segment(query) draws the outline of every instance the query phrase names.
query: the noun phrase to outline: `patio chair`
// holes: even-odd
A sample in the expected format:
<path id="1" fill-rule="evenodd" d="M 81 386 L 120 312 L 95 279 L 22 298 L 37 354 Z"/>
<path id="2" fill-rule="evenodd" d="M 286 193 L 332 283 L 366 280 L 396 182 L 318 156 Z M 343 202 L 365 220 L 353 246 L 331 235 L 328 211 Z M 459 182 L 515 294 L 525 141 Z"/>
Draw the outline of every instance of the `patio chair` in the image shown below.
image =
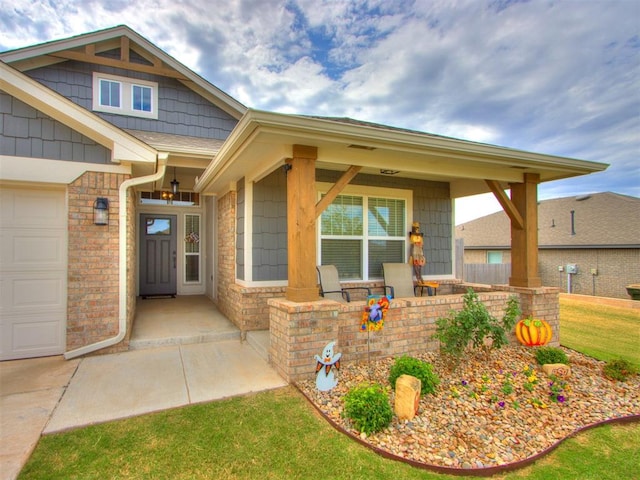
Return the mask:
<path id="1" fill-rule="evenodd" d="M 316 267 L 318 272 L 320 287 L 320 294 L 322 297 L 341 302 L 351 302 L 349 291 L 358 290 L 366 291 L 368 296 L 372 294 L 369 287 L 341 287 L 337 267 L 333 265 L 321 265 Z"/>
<path id="2" fill-rule="evenodd" d="M 417 296 L 417 291 L 419 287 L 422 295 L 425 286 L 427 289 L 428 295 L 432 295 L 432 288 L 428 285 L 422 284 L 414 285 L 413 276 L 413 271 L 411 265 L 407 263 L 382 263 L 383 271 L 385 293 L 389 289 L 392 298 L 413 297 Z"/>

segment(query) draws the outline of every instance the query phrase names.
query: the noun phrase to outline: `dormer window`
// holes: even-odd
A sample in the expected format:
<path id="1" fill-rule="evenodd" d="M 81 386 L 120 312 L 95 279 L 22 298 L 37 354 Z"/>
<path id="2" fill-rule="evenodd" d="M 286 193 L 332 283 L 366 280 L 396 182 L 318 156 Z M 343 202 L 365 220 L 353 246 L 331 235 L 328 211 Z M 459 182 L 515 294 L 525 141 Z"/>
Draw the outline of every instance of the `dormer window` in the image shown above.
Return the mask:
<path id="1" fill-rule="evenodd" d="M 93 77 L 93 110 L 107 113 L 157 119 L 158 83 L 94 72 Z"/>

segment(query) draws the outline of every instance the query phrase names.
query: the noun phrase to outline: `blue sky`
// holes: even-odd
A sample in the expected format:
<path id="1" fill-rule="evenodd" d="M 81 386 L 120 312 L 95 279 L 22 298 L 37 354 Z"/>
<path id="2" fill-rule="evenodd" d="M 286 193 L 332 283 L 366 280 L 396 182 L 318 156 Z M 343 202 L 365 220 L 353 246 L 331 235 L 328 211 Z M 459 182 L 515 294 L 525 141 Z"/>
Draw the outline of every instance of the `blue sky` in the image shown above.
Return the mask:
<path id="1" fill-rule="evenodd" d="M 348 117 L 542 153 L 607 163 L 611 165 L 604 173 L 543 184 L 539 187 L 540 200 L 605 191 L 640 197 L 640 0 L 468 0 L 332 0 L 136 0 L 0 0 L 0 52 L 122 24 L 125 24 L 249 107 L 279 112 Z M 456 202 L 456 224 L 499 210 L 491 195 Z"/>

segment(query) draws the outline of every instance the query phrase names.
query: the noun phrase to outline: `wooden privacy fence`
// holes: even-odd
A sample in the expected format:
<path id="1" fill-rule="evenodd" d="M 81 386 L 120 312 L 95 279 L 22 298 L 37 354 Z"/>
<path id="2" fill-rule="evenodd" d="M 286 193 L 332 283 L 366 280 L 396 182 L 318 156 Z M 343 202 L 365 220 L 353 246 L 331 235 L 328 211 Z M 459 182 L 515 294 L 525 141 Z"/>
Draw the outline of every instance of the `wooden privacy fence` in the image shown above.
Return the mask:
<path id="1" fill-rule="evenodd" d="M 506 263 L 504 264 L 464 264 L 463 273 L 463 278 L 466 283 L 475 283 L 491 285 L 508 284 L 509 278 L 511 274 L 511 263 Z"/>

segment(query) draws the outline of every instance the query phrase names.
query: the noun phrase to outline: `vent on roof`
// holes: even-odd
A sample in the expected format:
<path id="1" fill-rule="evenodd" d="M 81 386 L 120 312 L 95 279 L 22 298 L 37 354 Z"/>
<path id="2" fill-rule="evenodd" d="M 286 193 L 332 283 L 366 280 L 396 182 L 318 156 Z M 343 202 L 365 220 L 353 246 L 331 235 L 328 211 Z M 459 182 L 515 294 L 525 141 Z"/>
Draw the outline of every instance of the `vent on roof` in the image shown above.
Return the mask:
<path id="1" fill-rule="evenodd" d="M 591 198 L 591 195 L 587 194 L 585 195 L 580 195 L 576 197 L 576 201 L 583 201 L 588 199 Z"/>

